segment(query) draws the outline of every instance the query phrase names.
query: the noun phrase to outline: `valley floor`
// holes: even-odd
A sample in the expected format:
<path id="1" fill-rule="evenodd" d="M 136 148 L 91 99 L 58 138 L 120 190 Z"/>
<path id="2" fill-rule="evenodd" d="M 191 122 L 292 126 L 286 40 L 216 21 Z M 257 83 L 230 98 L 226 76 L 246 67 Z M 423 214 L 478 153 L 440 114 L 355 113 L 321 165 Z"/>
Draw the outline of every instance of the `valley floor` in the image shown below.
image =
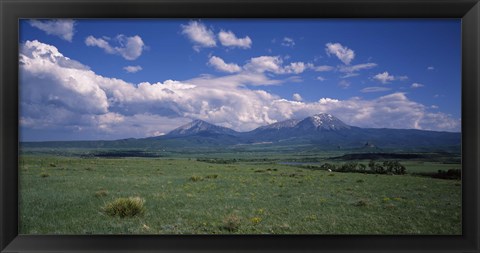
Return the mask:
<path id="1" fill-rule="evenodd" d="M 430 234 L 461 235 L 461 181 L 406 175 L 384 175 L 331 172 L 304 168 L 270 161 L 264 162 L 249 162 L 245 161 L 223 164 L 198 161 L 194 158 L 86 158 L 28 154 L 21 156 L 19 169 L 20 183 L 19 197 L 20 201 L 20 234 L 248 234 L 413 234 L 417 235 Z M 144 201 L 145 213 L 129 218 L 112 217 L 103 212 L 105 204 L 119 197 L 141 197 Z M 428 171 L 452 167 L 452 165 L 420 162 L 407 162 L 407 170 Z"/>

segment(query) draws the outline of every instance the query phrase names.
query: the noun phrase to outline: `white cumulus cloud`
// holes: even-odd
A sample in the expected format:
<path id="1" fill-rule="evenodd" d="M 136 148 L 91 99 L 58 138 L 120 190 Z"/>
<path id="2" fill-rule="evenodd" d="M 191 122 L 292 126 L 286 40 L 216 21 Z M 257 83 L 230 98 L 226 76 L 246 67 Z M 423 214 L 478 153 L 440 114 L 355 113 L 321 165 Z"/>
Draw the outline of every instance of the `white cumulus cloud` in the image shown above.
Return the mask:
<path id="1" fill-rule="evenodd" d="M 229 31 L 223 31 L 223 30 L 218 33 L 218 38 L 220 42 L 223 46 L 230 47 L 237 47 L 245 49 L 251 48 L 252 40 L 247 36 L 243 38 L 237 38 L 237 37 L 233 32 Z"/>
<path id="2" fill-rule="evenodd" d="M 85 44 L 88 46 L 93 46 L 101 48 L 108 54 L 115 54 L 119 55 L 128 60 L 134 60 L 141 56 L 142 52 L 145 47 L 145 45 L 141 37 L 137 35 L 130 37 L 126 36 L 122 34 L 118 34 L 113 41 L 119 46 L 114 46 L 110 45 L 110 39 L 105 37 L 103 38 L 96 38 L 93 36 L 88 36 L 85 40 Z"/>
<path id="3" fill-rule="evenodd" d="M 278 56 L 258 56 L 260 57 L 255 57 L 250 59 L 248 63 L 244 66 L 244 68 L 253 72 L 259 72 L 261 73 L 267 71 L 275 73 L 282 73 L 283 71 L 283 66 L 282 68 L 283 60 Z"/>
<path id="4" fill-rule="evenodd" d="M 299 74 L 310 68 L 314 67 L 310 64 L 302 62 L 292 62 L 287 65 L 283 65 L 283 61 L 281 57 L 277 56 L 260 56 L 256 57 L 250 59 L 248 63 L 244 65 L 244 69 L 250 72 L 256 72 L 258 73 L 269 72 L 277 74 Z"/>
<path id="5" fill-rule="evenodd" d="M 123 68 L 126 72 L 131 73 L 135 73 L 143 69 L 141 66 L 137 65 L 135 66 L 126 66 Z"/>
<path id="6" fill-rule="evenodd" d="M 72 42 L 73 37 L 74 35 L 74 31 L 75 21 L 70 19 L 57 19 L 39 20 L 30 20 L 29 24 L 32 26 L 37 28 L 45 32 L 50 35 L 54 35 L 59 37 L 67 41 Z"/>
<path id="7" fill-rule="evenodd" d="M 20 46 L 20 125 L 23 137 L 27 138 L 35 133 L 47 133 L 79 139 L 113 139 L 154 136 L 171 130 L 194 119 L 200 119 L 240 131 L 248 131 L 260 126 L 292 118 L 301 118 L 322 112 L 330 113 L 351 125 L 362 127 L 408 128 L 459 131 L 461 121 L 441 112 L 431 112 L 432 108 L 411 100 L 403 93 L 395 93 L 369 100 L 356 97 L 342 100 L 334 98 L 324 97 L 315 102 L 299 102 L 297 96 L 287 99 L 260 89 L 248 89 L 251 85 L 259 87 L 284 83 L 288 80 L 276 80 L 261 72 L 244 71 L 220 77 L 204 75 L 185 81 L 168 80 L 152 83 L 148 82 L 130 83 L 117 78 L 110 78 L 99 75 L 80 63 L 63 56 L 56 47 L 36 41 L 28 41 Z M 277 70 L 285 68 L 281 64 L 278 68 L 265 64 L 267 69 Z"/>
<path id="8" fill-rule="evenodd" d="M 230 73 L 234 73 L 239 72 L 241 71 L 241 67 L 236 64 L 232 63 L 225 63 L 225 62 L 222 58 L 215 56 L 211 56 L 209 60 L 208 64 L 212 66 L 219 71 Z"/>
<path id="9" fill-rule="evenodd" d="M 292 98 L 294 101 L 298 101 L 298 102 L 303 100 L 302 96 L 300 94 L 296 93 L 295 92 L 292 96 Z"/>
<path id="10" fill-rule="evenodd" d="M 384 84 L 388 83 L 395 80 L 395 78 L 392 74 L 391 76 L 386 70 L 385 72 L 377 74 L 372 78 Z"/>
<path id="11" fill-rule="evenodd" d="M 334 55 L 345 64 L 349 65 L 351 61 L 355 58 L 355 52 L 347 47 L 344 46 L 339 43 L 327 43 L 326 45 L 326 49 L 325 49 L 328 55 Z"/>
<path id="12" fill-rule="evenodd" d="M 216 47 L 215 35 L 212 30 L 208 28 L 202 23 L 198 21 L 191 21 L 186 25 L 181 25 L 182 30 L 182 34 L 185 34 L 194 44 L 194 50 L 199 51 L 203 47 Z"/>
<path id="13" fill-rule="evenodd" d="M 302 62 L 293 62 L 288 65 L 284 67 L 284 72 L 287 73 L 292 73 L 299 74 L 305 71 L 307 69 L 308 65 Z"/>
<path id="14" fill-rule="evenodd" d="M 411 88 L 419 88 L 424 87 L 424 85 L 419 83 L 412 83 Z"/>

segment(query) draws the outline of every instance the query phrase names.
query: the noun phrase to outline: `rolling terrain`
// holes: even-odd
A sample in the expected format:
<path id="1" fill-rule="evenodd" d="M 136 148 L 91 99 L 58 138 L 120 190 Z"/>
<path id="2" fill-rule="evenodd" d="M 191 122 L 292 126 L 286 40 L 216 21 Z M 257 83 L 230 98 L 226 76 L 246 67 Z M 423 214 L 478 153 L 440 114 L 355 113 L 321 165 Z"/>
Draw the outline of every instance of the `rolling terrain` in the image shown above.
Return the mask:
<path id="1" fill-rule="evenodd" d="M 300 120 L 292 119 L 260 127 L 248 132 L 239 132 L 196 119 L 163 136 L 104 141 L 21 142 L 19 166 L 20 190 L 20 232 L 24 234 L 375 234 L 461 235 L 461 133 L 414 130 L 361 128 L 347 125 L 332 115 L 320 114 Z M 143 211 L 131 217 L 119 217 L 106 212 L 106 207 L 126 198 L 141 200 Z M 386 167 L 398 161 L 406 170 L 401 173 L 377 170 L 382 166 Z"/>

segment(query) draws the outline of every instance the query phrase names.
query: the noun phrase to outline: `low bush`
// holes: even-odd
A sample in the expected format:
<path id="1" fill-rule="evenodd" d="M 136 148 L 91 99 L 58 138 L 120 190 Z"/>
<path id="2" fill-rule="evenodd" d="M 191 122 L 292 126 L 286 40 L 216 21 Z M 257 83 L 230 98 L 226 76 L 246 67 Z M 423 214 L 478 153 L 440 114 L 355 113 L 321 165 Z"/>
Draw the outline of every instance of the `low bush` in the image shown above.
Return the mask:
<path id="1" fill-rule="evenodd" d="M 400 162 L 396 161 L 385 161 L 382 163 L 377 163 L 373 160 L 368 163 L 368 170 L 366 165 L 355 162 L 348 162 L 338 166 L 338 167 L 332 164 L 326 163 L 320 166 L 321 169 L 326 170 L 330 172 L 363 173 L 368 174 L 380 174 L 401 175 L 406 174 L 406 167 L 401 164 Z"/>
<path id="2" fill-rule="evenodd" d="M 110 216 L 116 217 L 117 216 L 122 218 L 129 217 L 133 217 L 140 214 L 143 214 L 145 210 L 144 203 L 144 199 L 137 197 L 129 197 L 127 198 L 118 198 L 106 204 L 103 209 L 106 214 Z"/>
<path id="3" fill-rule="evenodd" d="M 192 175 L 189 179 L 190 181 L 195 182 L 202 181 L 203 179 L 203 177 L 195 175 L 193 177 Z"/>
<path id="4" fill-rule="evenodd" d="M 441 179 L 458 180 L 462 179 L 461 178 L 461 170 L 459 169 L 450 169 L 446 171 L 444 170 L 438 170 L 437 173 L 416 173 L 417 175 L 424 176 Z"/>
<path id="5" fill-rule="evenodd" d="M 95 191 L 95 196 L 98 197 L 103 197 L 108 195 L 108 191 L 104 189 L 102 189 L 100 190 L 96 192 Z"/>
<path id="6" fill-rule="evenodd" d="M 217 164 L 232 164 L 237 162 L 237 159 L 231 159 L 213 158 L 197 158 L 196 160 L 200 162 L 212 163 Z"/>
<path id="7" fill-rule="evenodd" d="M 446 171 L 442 170 L 438 170 L 438 173 L 433 176 L 437 178 L 448 179 L 461 179 L 461 170 L 459 169 L 450 169 Z"/>
<path id="8" fill-rule="evenodd" d="M 237 231 L 239 228 L 241 224 L 241 220 L 239 216 L 233 213 L 226 216 L 223 221 L 223 228 L 228 231 L 233 232 Z"/>
<path id="9" fill-rule="evenodd" d="M 368 205 L 368 202 L 365 200 L 361 200 L 357 201 L 354 205 L 358 207 L 364 207 Z"/>
<path id="10" fill-rule="evenodd" d="M 253 217 L 252 219 L 251 217 L 251 222 L 255 225 L 259 224 L 262 220 L 260 217 Z"/>
<path id="11" fill-rule="evenodd" d="M 333 164 L 328 163 L 324 163 L 324 164 L 320 166 L 321 169 L 333 171 L 336 170 L 336 166 Z"/>

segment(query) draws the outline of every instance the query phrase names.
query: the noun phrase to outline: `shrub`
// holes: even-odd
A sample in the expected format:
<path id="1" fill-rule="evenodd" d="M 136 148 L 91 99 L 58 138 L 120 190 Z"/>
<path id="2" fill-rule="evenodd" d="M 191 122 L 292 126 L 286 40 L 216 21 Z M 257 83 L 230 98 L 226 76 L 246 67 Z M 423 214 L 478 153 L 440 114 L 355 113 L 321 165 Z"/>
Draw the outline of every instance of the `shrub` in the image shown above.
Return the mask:
<path id="1" fill-rule="evenodd" d="M 112 216 L 117 216 L 123 218 L 128 217 L 132 217 L 144 213 L 145 209 L 144 204 L 144 199 L 137 197 L 131 197 L 127 198 L 118 198 L 113 201 L 106 204 L 103 209 L 107 215 Z"/>
<path id="2" fill-rule="evenodd" d="M 363 207 L 368 205 L 367 201 L 365 200 L 361 200 L 357 201 L 354 205 L 359 207 Z"/>
<path id="3" fill-rule="evenodd" d="M 461 179 L 461 170 L 459 169 L 450 169 L 446 171 L 442 170 L 438 170 L 438 173 L 433 176 L 433 177 L 437 178 L 446 179 Z"/>
<path id="4" fill-rule="evenodd" d="M 200 162 L 212 163 L 217 164 L 229 164 L 236 163 L 237 161 L 237 159 L 230 159 L 212 158 L 197 158 L 196 160 Z"/>
<path id="5" fill-rule="evenodd" d="M 357 173 L 380 174 L 396 174 L 401 175 L 406 173 L 406 168 L 397 161 L 385 161 L 381 163 L 377 163 L 372 159 L 368 164 L 368 170 L 367 165 L 355 162 L 347 162 L 341 165 L 337 168 L 333 165 L 327 163 L 322 165 L 321 168 L 330 171 L 340 172 Z"/>
<path id="6" fill-rule="evenodd" d="M 393 204 L 391 203 L 386 205 L 385 204 L 385 208 L 390 209 L 394 209 L 397 207 Z"/>
<path id="7" fill-rule="evenodd" d="M 211 179 L 215 179 L 219 176 L 216 174 L 212 175 L 208 175 L 204 178 Z"/>
<path id="8" fill-rule="evenodd" d="M 108 195 L 108 191 L 104 189 L 102 189 L 100 190 L 96 192 L 95 191 L 95 196 L 98 197 L 103 197 L 107 195 Z"/>
<path id="9" fill-rule="evenodd" d="M 415 173 L 418 175 L 422 176 L 426 176 L 434 178 L 445 179 L 457 180 L 461 179 L 461 170 L 459 169 L 450 169 L 446 171 L 444 170 L 438 170 L 438 172 L 436 173 Z"/>
<path id="10" fill-rule="evenodd" d="M 251 222 L 255 225 L 256 225 L 262 221 L 263 220 L 259 217 L 253 217 L 252 219 L 251 217 Z"/>
<path id="11" fill-rule="evenodd" d="M 43 178 L 45 178 L 50 176 L 50 174 L 46 172 L 43 172 L 39 175 Z"/>
<path id="12" fill-rule="evenodd" d="M 321 166 L 320 168 L 325 170 L 334 171 L 336 170 L 336 168 L 334 164 L 326 163 L 322 165 Z"/>
<path id="13" fill-rule="evenodd" d="M 226 216 L 223 221 L 223 228 L 231 232 L 234 232 L 238 230 L 240 226 L 241 222 L 240 217 L 233 213 Z"/>
<path id="14" fill-rule="evenodd" d="M 358 163 L 354 162 L 350 162 L 343 164 L 338 170 L 338 171 L 343 172 L 355 172 L 357 167 Z"/>
<path id="15" fill-rule="evenodd" d="M 195 176 L 191 176 L 189 180 L 193 182 L 201 181 L 204 179 L 200 176 L 194 175 Z"/>
<path id="16" fill-rule="evenodd" d="M 406 173 L 406 168 L 397 161 L 384 161 L 383 164 L 387 173 L 401 175 Z"/>
<path id="17" fill-rule="evenodd" d="M 360 172 L 365 172 L 366 170 L 366 165 L 362 164 L 358 164 L 358 168 Z"/>
<path id="18" fill-rule="evenodd" d="M 386 174 L 386 171 L 384 167 L 380 164 L 375 164 L 373 172 L 377 174 Z"/>

